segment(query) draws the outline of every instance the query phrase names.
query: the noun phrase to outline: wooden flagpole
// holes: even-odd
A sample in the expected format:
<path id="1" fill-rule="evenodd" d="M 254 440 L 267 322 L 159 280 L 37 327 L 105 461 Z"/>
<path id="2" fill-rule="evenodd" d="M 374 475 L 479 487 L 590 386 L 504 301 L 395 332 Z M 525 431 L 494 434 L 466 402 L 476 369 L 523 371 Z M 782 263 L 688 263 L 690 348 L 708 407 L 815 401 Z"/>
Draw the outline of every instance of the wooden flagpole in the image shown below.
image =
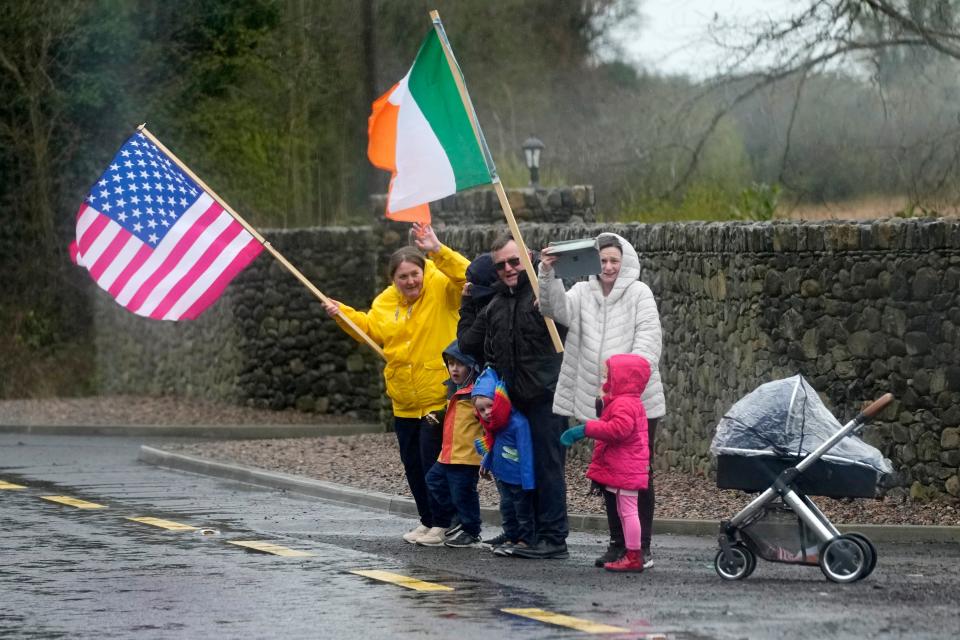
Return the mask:
<path id="1" fill-rule="evenodd" d="M 149 131 L 143 123 L 136 129 L 141 132 L 162 151 L 166 154 L 198 185 L 208 193 L 274 257 L 320 300 L 325 304 L 334 302 L 326 296 L 316 287 L 263 237 L 259 232 L 248 223 L 227 203 L 207 185 L 185 164 Z M 380 346 L 345 315 L 341 313 L 339 317 L 381 357 L 386 360 L 385 354 Z"/>
<path id="2" fill-rule="evenodd" d="M 446 37 L 438 11 L 432 9 L 430 16 L 439 39 L 451 72 L 456 83 L 460 96 L 474 132 L 478 145 L 484 153 L 486 148 L 482 141 L 478 120 L 462 76 Z M 513 238 L 518 247 L 522 264 L 533 289 L 535 297 L 539 301 L 539 281 L 530 259 L 529 252 L 523 239 L 502 184 L 498 176 L 494 176 L 493 185 Z M 555 324 L 552 318 L 543 317 L 556 352 L 561 354 L 564 350 L 562 342 Z"/>

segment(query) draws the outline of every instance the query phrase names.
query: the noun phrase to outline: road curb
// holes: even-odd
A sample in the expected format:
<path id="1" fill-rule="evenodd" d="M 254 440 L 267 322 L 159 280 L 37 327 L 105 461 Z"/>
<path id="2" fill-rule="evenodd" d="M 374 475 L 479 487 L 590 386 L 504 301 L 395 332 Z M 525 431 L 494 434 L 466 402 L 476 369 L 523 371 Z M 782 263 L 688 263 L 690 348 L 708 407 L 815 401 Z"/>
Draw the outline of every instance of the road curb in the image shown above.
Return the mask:
<path id="1" fill-rule="evenodd" d="M 381 510 L 394 514 L 414 517 L 418 514 L 414 501 L 410 498 L 354 488 L 349 486 L 231 463 L 218 462 L 199 457 L 165 451 L 154 447 L 142 445 L 137 460 L 156 466 L 231 480 L 318 497 L 338 502 Z M 899 525 L 837 525 L 841 531 L 858 531 L 867 535 L 875 542 L 897 542 L 908 543 L 931 542 L 960 542 L 960 527 Z M 676 519 L 654 519 L 655 530 L 658 535 L 666 534 L 715 537 L 719 530 L 719 521 Z M 607 521 L 603 514 L 568 514 L 569 526 L 572 531 L 595 532 L 607 532 Z M 489 507 L 481 507 L 483 522 L 500 525 L 499 510 Z"/>
<path id="2" fill-rule="evenodd" d="M 302 424 L 205 426 L 201 425 L 128 425 L 122 426 L 88 425 L 73 426 L 61 425 L 0 425 L 0 433 L 17 433 L 43 435 L 120 436 L 129 437 L 185 437 L 209 439 L 262 439 L 352 435 L 368 433 L 381 433 L 385 430 L 383 424 L 369 423 L 357 424 L 328 424 L 314 425 Z"/>

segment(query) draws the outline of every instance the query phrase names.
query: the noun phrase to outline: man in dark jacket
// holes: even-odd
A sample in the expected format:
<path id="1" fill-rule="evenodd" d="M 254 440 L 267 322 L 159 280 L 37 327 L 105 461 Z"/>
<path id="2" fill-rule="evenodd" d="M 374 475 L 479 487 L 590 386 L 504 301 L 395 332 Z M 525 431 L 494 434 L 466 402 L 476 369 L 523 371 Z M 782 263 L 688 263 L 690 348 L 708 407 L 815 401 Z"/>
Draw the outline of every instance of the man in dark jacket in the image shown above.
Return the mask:
<path id="1" fill-rule="evenodd" d="M 536 485 L 535 507 L 537 543 L 528 549 L 515 549 L 513 555 L 529 558 L 567 558 L 568 554 L 565 542 L 568 532 L 564 470 L 566 451 L 558 439 L 567 426 L 567 419 L 552 412 L 553 397 L 563 356 L 555 351 L 544 320 L 535 304 L 536 299 L 530 282 L 521 265 L 518 246 L 508 234 L 495 240 L 491 254 L 499 280 L 494 286 L 495 294 L 469 327 L 458 326 L 458 341 L 463 351 L 494 368 L 504 380 L 514 406 L 528 418 L 533 442 Z"/>

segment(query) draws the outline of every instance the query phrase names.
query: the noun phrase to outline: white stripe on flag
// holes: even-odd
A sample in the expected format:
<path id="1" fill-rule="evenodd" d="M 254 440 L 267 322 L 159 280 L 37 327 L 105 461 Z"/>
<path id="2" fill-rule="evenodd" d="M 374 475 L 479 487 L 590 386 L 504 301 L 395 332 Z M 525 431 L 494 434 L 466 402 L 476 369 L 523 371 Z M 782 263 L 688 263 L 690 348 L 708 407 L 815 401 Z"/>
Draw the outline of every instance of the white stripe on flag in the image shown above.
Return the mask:
<path id="1" fill-rule="evenodd" d="M 456 192 L 456 179 L 450 162 L 440 142 L 410 91 L 408 85 L 409 71 L 388 99 L 391 103 L 398 104 L 396 152 L 396 176 L 392 183 L 389 196 L 389 208 L 391 212 L 402 210 L 422 203 L 440 199 Z"/>
<path id="2" fill-rule="evenodd" d="M 204 192 L 197 201 L 179 219 L 155 249 L 151 255 L 130 279 L 115 299 L 122 306 L 127 307 L 129 303 L 146 279 L 160 267 L 184 235 L 207 210 L 213 203 L 212 197 Z"/>
<path id="3" fill-rule="evenodd" d="M 87 206 L 82 214 L 78 218 L 76 226 L 76 239 L 78 243 L 82 236 L 93 222 L 94 222 L 99 214 L 97 210 L 89 206 Z"/>
<path id="4" fill-rule="evenodd" d="M 80 242 L 83 235 L 100 214 L 92 208 L 87 206 L 77 220 L 75 236 L 78 251 L 77 256 L 77 264 L 84 267 L 86 263 L 83 260 L 82 250 L 80 247 Z"/>
<path id="5" fill-rule="evenodd" d="M 198 236 L 188 250 L 183 254 L 175 267 L 156 285 L 140 307 L 133 311 L 139 315 L 149 316 L 171 290 L 188 272 L 200 259 L 206 251 L 233 220 L 229 213 L 224 211 Z"/>
<path id="6" fill-rule="evenodd" d="M 143 245 L 142 241 L 131 234 L 124 246 L 118 253 L 97 281 L 98 286 L 107 291 L 115 280 L 123 271 L 134 257 Z"/>
<path id="7" fill-rule="evenodd" d="M 94 266 L 99 258 L 108 247 L 115 237 L 122 231 L 122 227 L 114 221 L 110 220 L 83 255 L 84 263 L 88 270 Z"/>
<path id="8" fill-rule="evenodd" d="M 229 266 L 240 252 L 246 246 L 253 240 L 253 236 L 244 230 L 236 237 L 230 243 L 187 291 L 181 296 L 177 302 L 163 318 L 167 320 L 178 320 L 217 279 Z"/>

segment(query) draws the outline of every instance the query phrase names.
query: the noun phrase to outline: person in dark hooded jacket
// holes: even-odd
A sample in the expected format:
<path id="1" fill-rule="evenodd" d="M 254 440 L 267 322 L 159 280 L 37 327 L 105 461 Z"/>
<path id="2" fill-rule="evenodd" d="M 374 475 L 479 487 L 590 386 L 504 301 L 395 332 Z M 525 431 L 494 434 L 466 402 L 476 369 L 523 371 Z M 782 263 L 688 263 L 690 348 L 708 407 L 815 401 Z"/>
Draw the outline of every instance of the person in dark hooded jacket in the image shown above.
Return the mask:
<path id="1" fill-rule="evenodd" d="M 457 330 L 458 335 L 471 327 L 476 320 L 477 316 L 486 306 L 496 293 L 494 286 L 499 280 L 492 257 L 489 253 L 483 253 L 472 261 L 466 271 L 466 282 L 462 294 L 461 306 L 459 311 L 460 315 Z"/>
<path id="2" fill-rule="evenodd" d="M 493 287 L 495 294 L 469 327 L 458 327 L 458 341 L 463 351 L 498 371 L 510 392 L 514 406 L 529 420 L 533 442 L 536 483 L 535 496 L 535 511 L 536 543 L 527 549 L 517 550 L 514 555 L 527 558 L 567 558 L 568 554 L 565 542 L 568 532 L 564 470 L 566 449 L 559 443 L 559 436 L 567 426 L 567 418 L 552 413 L 553 399 L 563 355 L 556 352 L 544 321 L 535 304 L 536 298 L 530 282 L 522 268 L 517 243 L 508 235 L 502 235 L 493 243 L 491 255 L 499 280 Z"/>

